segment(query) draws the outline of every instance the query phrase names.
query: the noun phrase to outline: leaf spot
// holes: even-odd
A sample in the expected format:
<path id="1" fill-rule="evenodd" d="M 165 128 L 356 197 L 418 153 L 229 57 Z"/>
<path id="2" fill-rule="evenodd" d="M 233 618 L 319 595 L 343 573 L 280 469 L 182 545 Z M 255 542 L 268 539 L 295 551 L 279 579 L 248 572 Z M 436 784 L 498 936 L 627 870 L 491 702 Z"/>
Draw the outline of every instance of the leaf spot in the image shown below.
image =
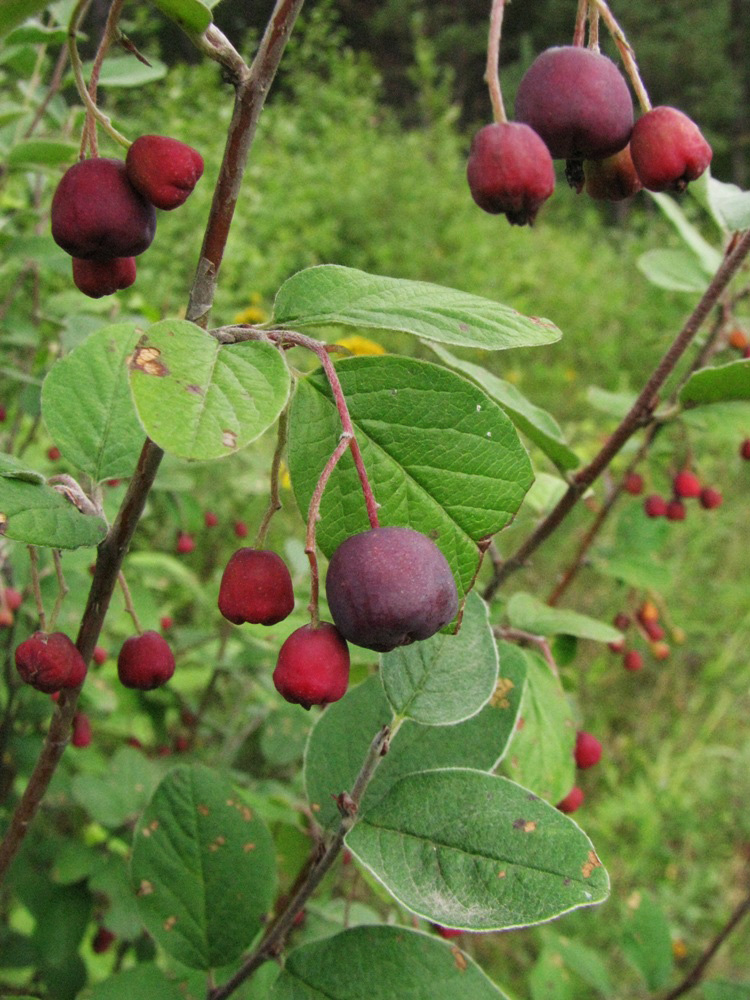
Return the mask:
<path id="1" fill-rule="evenodd" d="M 185 387 L 187 392 L 195 395 L 202 396 L 204 391 L 200 386 L 194 384 L 190 384 Z"/>
<path id="2" fill-rule="evenodd" d="M 593 850 L 588 852 L 588 858 L 582 867 L 582 873 L 584 878 L 589 878 L 594 870 L 602 865 L 602 864 L 595 852 Z"/>
<path id="3" fill-rule="evenodd" d="M 461 322 L 459 324 L 459 330 L 464 333 L 466 333 L 470 332 L 470 328 L 468 324 Z"/>
<path id="4" fill-rule="evenodd" d="M 209 844 L 209 851 L 214 852 L 218 851 L 220 847 L 226 844 L 226 837 L 220 834 L 210 846 Z"/>
<path id="5" fill-rule="evenodd" d="M 177 917 L 173 915 L 167 918 L 164 922 L 163 927 L 165 931 L 171 931 L 177 922 Z"/>
<path id="6" fill-rule="evenodd" d="M 490 706 L 504 709 L 510 707 L 510 703 L 507 696 L 514 687 L 514 683 L 510 679 L 500 677 L 493 693 L 490 699 Z"/>
<path id="7" fill-rule="evenodd" d="M 159 348 L 144 346 L 136 346 L 135 350 L 128 360 L 128 364 L 131 370 L 137 370 L 141 371 L 145 374 L 160 377 L 166 377 L 169 373 L 169 369 L 159 359 L 161 352 Z"/>
<path id="8" fill-rule="evenodd" d="M 311 806 L 311 810 L 314 812 L 319 812 L 321 808 L 320 804 L 316 803 L 312 803 Z"/>
<path id="9" fill-rule="evenodd" d="M 537 823 L 534 821 L 527 821 L 523 828 L 524 832 L 527 833 L 534 832 L 537 828 Z"/>
<path id="10" fill-rule="evenodd" d="M 141 882 L 137 892 L 137 896 L 148 896 L 154 892 L 154 888 L 153 883 L 148 880 L 143 879 Z"/>
<path id="11" fill-rule="evenodd" d="M 501 879 L 505 878 L 507 874 L 506 870 L 502 870 L 498 872 L 497 877 L 497 878 Z"/>
<path id="12" fill-rule="evenodd" d="M 453 946 L 451 950 L 452 950 L 456 967 L 462 972 L 466 970 L 468 964 L 464 955 L 457 947 Z"/>
<path id="13" fill-rule="evenodd" d="M 250 842 L 243 845 L 243 850 L 246 854 L 247 853 L 255 849 L 256 848 L 256 844 L 252 842 Z"/>
<path id="14" fill-rule="evenodd" d="M 234 449 L 237 445 L 237 433 L 226 428 L 222 433 L 222 443 L 225 447 Z"/>
<path id="15" fill-rule="evenodd" d="M 210 809 L 204 804 L 200 804 L 196 807 L 199 814 L 205 817 L 210 814 Z"/>

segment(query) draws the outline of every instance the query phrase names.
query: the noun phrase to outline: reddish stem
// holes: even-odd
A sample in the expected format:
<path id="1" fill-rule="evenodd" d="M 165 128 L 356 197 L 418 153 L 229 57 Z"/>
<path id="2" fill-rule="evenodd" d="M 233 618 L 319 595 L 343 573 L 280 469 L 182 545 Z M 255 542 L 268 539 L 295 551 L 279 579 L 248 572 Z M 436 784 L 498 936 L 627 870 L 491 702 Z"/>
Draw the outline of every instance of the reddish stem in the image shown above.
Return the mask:
<path id="1" fill-rule="evenodd" d="M 493 0 L 490 18 L 490 23 L 485 80 L 488 86 L 493 113 L 495 123 L 507 124 L 507 116 L 504 106 L 499 76 L 499 52 L 505 0 Z"/>

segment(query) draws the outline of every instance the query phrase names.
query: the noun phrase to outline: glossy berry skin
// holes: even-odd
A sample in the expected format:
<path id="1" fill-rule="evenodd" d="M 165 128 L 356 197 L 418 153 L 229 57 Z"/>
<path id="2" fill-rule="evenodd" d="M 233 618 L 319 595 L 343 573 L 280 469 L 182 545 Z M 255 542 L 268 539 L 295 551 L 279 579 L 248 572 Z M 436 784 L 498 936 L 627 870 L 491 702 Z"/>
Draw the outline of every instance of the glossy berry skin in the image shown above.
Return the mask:
<path id="1" fill-rule="evenodd" d="M 340 699 L 346 693 L 349 677 L 350 659 L 347 643 L 333 624 L 322 621 L 316 629 L 311 625 L 303 626 L 291 634 L 281 647 L 273 677 L 274 685 L 283 698 L 294 704 L 299 704 L 308 709 L 313 705 L 325 705 Z"/>
<path id="2" fill-rule="evenodd" d="M 743 441 L 740 447 L 740 456 L 745 460 L 750 460 L 750 438 Z"/>
<path id="3" fill-rule="evenodd" d="M 620 201 L 637 194 L 643 187 L 632 162 L 629 145 L 623 149 L 609 157 L 597 160 L 586 160 L 583 165 L 586 193 L 595 200 Z"/>
<path id="4" fill-rule="evenodd" d="M 155 234 L 156 220 L 154 207 L 133 188 L 128 179 L 124 164 L 120 159 L 94 158 L 79 162 L 68 169 L 61 180 L 53 197 L 51 209 L 52 233 L 55 242 L 74 258 L 100 261 L 137 256 L 149 247 Z"/>
<path id="5" fill-rule="evenodd" d="M 633 106 L 628 86 L 617 67 L 608 57 L 582 47 L 564 46 L 550 48 L 540 54 L 526 72 L 519 85 L 515 106 L 515 119 L 531 126 L 545 142 L 553 159 L 599 159 L 610 156 L 625 147 L 629 140 L 633 126 Z"/>
<path id="6" fill-rule="evenodd" d="M 163 210 L 171 210 L 182 205 L 191 193 L 203 173 L 204 161 L 200 154 L 193 148 L 175 139 L 157 135 L 144 135 L 135 140 L 128 150 L 125 163 L 129 180 L 135 189 L 154 206 Z"/>
<path id="7" fill-rule="evenodd" d="M 406 527 L 380 527 L 351 536 L 340 545 L 331 557 L 326 578 L 326 595 L 333 620 L 344 638 L 360 646 L 382 652 L 432 636 L 456 616 L 458 609 L 457 589 L 449 564 L 437 546 L 424 534 Z"/>
<path id="8" fill-rule="evenodd" d="M 632 495 L 639 495 L 643 493 L 644 483 L 642 476 L 634 472 L 631 472 L 626 475 L 623 482 L 623 487 L 625 491 Z"/>
<path id="9" fill-rule="evenodd" d="M 165 684 L 173 675 L 175 668 L 174 656 L 166 640 L 156 631 L 148 630 L 139 635 L 133 636 L 124 641 L 118 656 L 117 666 L 119 680 L 125 687 L 141 690 L 151 690 Z"/>
<path id="10" fill-rule="evenodd" d="M 698 127 L 687 115 L 672 107 L 660 106 L 644 114 L 635 124 L 631 139 L 631 154 L 635 168 L 644 187 L 653 192 L 667 191 L 682 192 L 689 182 L 700 177 L 710 164 L 712 157 L 712 149 L 701 133 Z"/>
<path id="11" fill-rule="evenodd" d="M 76 688 L 84 681 L 87 671 L 87 666 L 76 646 L 68 636 L 60 632 L 48 634 L 38 631 L 18 646 L 15 651 L 15 661 L 18 672 L 23 680 L 39 691 L 51 694 L 66 688 Z"/>
<path id="12" fill-rule="evenodd" d="M 499 123 L 485 126 L 474 136 L 467 165 L 467 178 L 472 197 L 479 207 L 491 214 L 504 214 L 512 225 L 532 224 L 540 206 L 553 192 L 555 184 L 554 167 L 547 147 L 534 130 L 520 123 Z"/>
<path id="13" fill-rule="evenodd" d="M 689 470 L 685 469 L 676 474 L 673 480 L 673 488 L 675 496 L 681 498 L 696 498 L 700 496 L 702 487 L 697 476 Z"/>
<path id="14" fill-rule="evenodd" d="M 294 599 L 292 580 L 286 564 L 275 552 L 247 547 L 238 550 L 231 556 L 225 568 L 221 581 L 218 600 L 219 610 L 226 619 L 234 624 L 252 623 L 270 626 L 283 620 L 293 611 Z"/>
<path id="15" fill-rule="evenodd" d="M 646 498 L 644 502 L 644 511 L 648 517 L 653 518 L 665 516 L 667 512 L 667 501 L 659 495 L 653 494 Z"/>
<path id="16" fill-rule="evenodd" d="M 641 670 L 644 665 L 642 654 L 636 650 L 629 650 L 624 654 L 623 661 L 623 665 L 626 670 L 633 672 Z"/>
<path id="17" fill-rule="evenodd" d="M 576 741 L 574 753 L 576 764 L 579 769 L 587 769 L 597 764 L 601 758 L 602 752 L 602 744 L 591 734 L 585 731 L 578 731 Z"/>
<path id="18" fill-rule="evenodd" d="M 572 813 L 578 810 L 584 802 L 584 793 L 578 786 L 574 786 L 571 790 L 557 805 L 557 809 L 565 813 Z"/>
<path id="19" fill-rule="evenodd" d="M 679 499 L 673 499 L 667 504 L 666 513 L 666 518 L 671 521 L 684 521 L 686 514 L 686 510 L 683 502 Z"/>
<path id="20" fill-rule="evenodd" d="M 711 487 L 706 487 L 701 491 L 700 498 L 700 504 L 704 509 L 709 510 L 718 508 L 723 502 L 723 497 L 721 492 Z"/>
<path id="21" fill-rule="evenodd" d="M 136 281 L 136 263 L 133 257 L 120 257 L 104 261 L 82 259 L 74 257 L 72 263 L 73 281 L 77 288 L 87 296 L 95 299 L 110 295 L 129 287 Z"/>
<path id="22" fill-rule="evenodd" d="M 87 715 L 82 712 L 76 712 L 73 718 L 71 741 L 72 746 L 79 748 L 85 748 L 90 745 L 92 737 L 92 731 L 90 721 Z"/>

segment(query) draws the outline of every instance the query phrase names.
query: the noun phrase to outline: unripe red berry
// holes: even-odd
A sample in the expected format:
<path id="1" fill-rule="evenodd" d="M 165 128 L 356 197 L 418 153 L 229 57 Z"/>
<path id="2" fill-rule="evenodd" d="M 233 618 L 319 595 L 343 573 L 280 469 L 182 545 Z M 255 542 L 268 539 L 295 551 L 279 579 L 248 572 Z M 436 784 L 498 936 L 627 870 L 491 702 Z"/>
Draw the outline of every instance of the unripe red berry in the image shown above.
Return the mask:
<path id="1" fill-rule="evenodd" d="M 717 509 L 723 502 L 723 497 L 721 492 L 711 487 L 706 487 L 701 491 L 700 498 L 700 505 L 707 510 Z"/>
<path id="2" fill-rule="evenodd" d="M 4 594 L 5 602 L 8 608 L 12 611 L 18 610 L 22 603 L 23 599 L 22 594 L 16 589 L 12 587 L 5 587 Z"/>
<path id="3" fill-rule="evenodd" d="M 0 628 L 8 628 L 12 626 L 14 622 L 14 613 L 6 606 L 0 606 Z"/>
<path id="4" fill-rule="evenodd" d="M 474 136 L 467 165 L 467 178 L 472 197 L 479 207 L 491 214 L 504 214 L 512 225 L 532 224 L 540 206 L 554 192 L 555 176 L 551 156 L 542 139 L 527 125 L 516 123 L 498 123 L 485 126 Z"/>
<path id="5" fill-rule="evenodd" d="M 78 687 L 85 679 L 87 666 L 76 646 L 68 636 L 60 632 L 48 634 L 38 631 L 18 646 L 15 651 L 15 661 L 18 672 L 23 680 L 38 690 L 49 694 L 68 688 Z"/>
<path id="6" fill-rule="evenodd" d="M 56 189 L 51 206 L 52 235 L 56 243 L 72 256 L 86 260 L 107 260 L 137 256 L 148 248 L 154 238 L 156 223 L 154 207 L 135 190 L 128 179 L 124 163 L 120 159 L 94 158 L 78 162 L 67 170 Z"/>
<path id="7" fill-rule="evenodd" d="M 625 642 L 624 638 L 608 643 L 608 647 L 611 652 L 618 654 L 624 652 L 625 646 Z"/>
<path id="8" fill-rule="evenodd" d="M 274 625 L 286 618 L 293 611 L 294 599 L 292 580 L 286 564 L 275 552 L 247 547 L 238 550 L 231 556 L 223 573 L 219 591 L 218 606 L 223 616 L 234 624 L 251 623 L 269 626 Z"/>
<path id="9" fill-rule="evenodd" d="M 104 927 L 99 927 L 95 936 L 92 942 L 92 950 L 97 954 L 105 953 L 110 947 L 116 938 L 116 934 Z"/>
<path id="10" fill-rule="evenodd" d="M 642 654 L 636 650 L 630 650 L 625 653 L 623 660 L 623 665 L 626 670 L 633 672 L 641 670 L 644 665 Z"/>
<path id="11" fill-rule="evenodd" d="M 662 626 L 658 624 L 658 622 L 647 621 L 642 623 L 644 631 L 645 631 L 649 639 L 655 642 L 662 640 L 666 634 Z"/>
<path id="12" fill-rule="evenodd" d="M 649 643 L 649 647 L 651 654 L 656 660 L 661 661 L 666 660 L 669 656 L 671 651 L 670 648 L 666 642 L 657 641 Z"/>
<path id="13" fill-rule="evenodd" d="M 176 546 L 176 550 L 178 554 L 187 554 L 191 552 L 195 549 L 196 543 L 193 535 L 187 532 L 179 532 L 177 537 Z"/>
<path id="14" fill-rule="evenodd" d="M 629 144 L 623 149 L 607 158 L 596 160 L 585 160 L 583 165 L 586 193 L 595 200 L 620 201 L 633 196 L 643 188 L 633 165 Z"/>
<path id="15" fill-rule="evenodd" d="M 203 173 L 204 161 L 200 154 L 193 148 L 175 139 L 157 135 L 144 135 L 135 140 L 128 150 L 125 162 L 129 181 L 151 204 L 163 210 L 171 210 L 183 204 L 191 193 Z"/>
<path id="16" fill-rule="evenodd" d="M 74 257 L 72 261 L 73 281 L 77 288 L 86 295 L 92 298 L 98 298 L 109 295 L 129 287 L 136 281 L 136 263 L 134 257 L 118 257 L 103 261 L 82 259 Z"/>
<path id="17" fill-rule="evenodd" d="M 651 622 L 657 622 L 659 619 L 659 611 L 656 605 L 651 600 L 645 600 L 637 611 L 637 617 L 642 623 Z"/>
<path id="18" fill-rule="evenodd" d="M 118 674 L 121 683 L 128 688 L 143 690 L 150 690 L 163 685 L 172 677 L 175 669 L 174 655 L 165 639 L 157 631 L 149 630 L 139 635 L 130 637 L 123 643 L 117 660 Z"/>
<path id="19" fill-rule="evenodd" d="M 190 742 L 188 736 L 181 734 L 175 737 L 173 745 L 174 750 L 179 753 L 186 752 L 190 749 Z"/>
<path id="20" fill-rule="evenodd" d="M 700 496 L 701 490 L 701 486 L 700 481 L 696 475 L 688 469 L 684 469 L 675 475 L 673 482 L 673 489 L 676 497 L 685 498 L 696 498 Z"/>
<path id="21" fill-rule="evenodd" d="M 683 191 L 689 182 L 701 176 L 711 162 L 713 151 L 695 123 L 685 114 L 674 108 L 662 106 L 645 113 L 635 124 L 630 141 L 632 159 L 639 177 L 645 188 L 652 191 Z"/>
<path id="22" fill-rule="evenodd" d="M 100 646 L 96 646 L 93 653 L 92 658 L 96 665 L 101 666 L 107 660 L 109 655 L 107 650 Z"/>
<path id="23" fill-rule="evenodd" d="M 626 147 L 633 127 L 633 108 L 629 89 L 617 66 L 607 57 L 590 49 L 576 46 L 551 47 L 540 54 L 526 72 L 519 85 L 515 105 L 516 119 L 529 125 L 542 137 L 554 159 L 600 159 L 611 155 Z"/>
<path id="24" fill-rule="evenodd" d="M 584 793 L 578 786 L 574 786 L 571 790 L 557 805 L 557 809 L 565 813 L 572 813 L 578 810 L 583 803 L 584 799 Z"/>
<path id="25" fill-rule="evenodd" d="M 75 748 L 84 748 L 90 745 L 92 737 L 92 731 L 90 721 L 87 715 L 82 712 L 76 712 L 73 717 L 71 743 Z"/>
<path id="26" fill-rule="evenodd" d="M 168 631 L 173 627 L 174 623 L 173 619 L 169 616 L 162 616 L 160 619 L 160 628 L 164 631 Z"/>
<path id="27" fill-rule="evenodd" d="M 204 522 L 206 527 L 213 527 L 218 525 L 218 516 L 214 512 L 210 511 L 206 511 L 204 515 Z"/>
<path id="28" fill-rule="evenodd" d="M 743 441 L 740 447 L 740 456 L 746 460 L 750 460 L 750 438 Z"/>
<path id="29" fill-rule="evenodd" d="M 686 513 L 685 507 L 682 501 L 678 499 L 673 499 L 667 504 L 666 513 L 666 518 L 671 521 L 682 521 L 685 519 Z"/>
<path id="30" fill-rule="evenodd" d="M 648 517 L 653 518 L 665 516 L 667 512 L 667 501 L 661 496 L 657 494 L 652 494 L 645 499 L 644 504 L 644 511 Z"/>
<path id="31" fill-rule="evenodd" d="M 587 769 L 597 764 L 601 758 L 602 752 L 602 744 L 591 734 L 585 731 L 578 731 L 576 738 L 575 750 L 574 753 L 576 764 L 579 769 Z"/>
<path id="32" fill-rule="evenodd" d="M 324 705 L 339 700 L 345 693 L 348 685 L 350 660 L 347 643 L 333 624 L 322 621 L 316 629 L 311 625 L 303 626 L 291 634 L 281 647 L 273 677 L 274 685 L 283 698 L 292 703 L 299 704 L 308 709 L 314 704 Z"/>
<path id="33" fill-rule="evenodd" d="M 735 328 L 730 333 L 727 339 L 730 346 L 736 349 L 744 352 L 750 347 L 750 343 L 744 331 L 739 328 Z"/>
<path id="34" fill-rule="evenodd" d="M 630 472 L 625 477 L 623 483 L 625 491 L 632 495 L 640 495 L 643 491 L 644 485 L 644 481 L 642 476 L 634 472 Z"/>

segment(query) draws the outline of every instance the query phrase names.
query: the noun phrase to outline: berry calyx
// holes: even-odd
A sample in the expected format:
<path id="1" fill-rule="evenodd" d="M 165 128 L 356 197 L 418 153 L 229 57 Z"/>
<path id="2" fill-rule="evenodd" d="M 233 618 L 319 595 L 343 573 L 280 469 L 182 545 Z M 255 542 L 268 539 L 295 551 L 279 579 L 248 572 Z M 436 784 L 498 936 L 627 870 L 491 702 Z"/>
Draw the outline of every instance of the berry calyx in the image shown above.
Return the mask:
<path id="1" fill-rule="evenodd" d="M 555 176 L 551 156 L 543 141 L 529 126 L 518 123 L 498 123 L 485 126 L 474 136 L 467 165 L 467 178 L 472 197 L 479 207 L 491 214 L 504 214 L 512 225 L 532 224 L 541 205 L 554 192 Z"/>
<path id="2" fill-rule="evenodd" d="M 66 688 L 76 688 L 84 681 L 87 671 L 87 666 L 76 646 L 68 636 L 60 632 L 48 634 L 38 631 L 18 646 L 15 651 L 15 663 L 19 674 L 25 683 L 44 693 L 51 694 Z"/>
<path id="3" fill-rule="evenodd" d="M 144 135 L 135 140 L 128 150 L 125 163 L 128 179 L 135 189 L 154 206 L 163 210 L 171 210 L 182 205 L 191 193 L 203 173 L 204 161 L 200 154 L 190 146 L 172 138 L 156 135 Z"/>
<path id="4" fill-rule="evenodd" d="M 723 496 L 721 492 L 711 487 L 706 487 L 701 491 L 700 498 L 700 503 L 703 509 L 710 510 L 718 508 L 723 502 Z"/>
<path id="5" fill-rule="evenodd" d="M 273 678 L 274 685 L 283 698 L 294 704 L 299 704 L 308 709 L 314 704 L 325 705 L 338 700 L 346 693 L 349 677 L 350 659 L 347 643 L 337 628 L 332 623 L 322 622 L 316 627 L 306 625 L 293 632 L 281 646 Z"/>
<path id="6" fill-rule="evenodd" d="M 689 182 L 701 176 L 711 162 L 712 150 L 697 126 L 687 115 L 672 107 L 660 106 L 646 113 L 635 123 L 630 142 L 633 164 L 644 187 L 653 192 L 667 191 L 682 192 Z"/>
<path id="7" fill-rule="evenodd" d="M 72 746 L 79 748 L 84 748 L 90 745 L 92 737 L 92 731 L 89 718 L 84 712 L 76 712 L 73 717 L 71 741 Z"/>
<path id="8" fill-rule="evenodd" d="M 156 220 L 154 207 L 133 188 L 127 176 L 125 164 L 118 159 L 94 158 L 76 163 L 65 172 L 54 194 L 51 207 L 52 236 L 55 242 L 74 258 L 102 261 L 137 256 L 149 247 L 155 234 Z"/>
<path id="9" fill-rule="evenodd" d="M 221 615 L 234 624 L 250 623 L 271 626 L 283 620 L 292 612 L 294 605 L 293 585 L 288 568 L 279 555 L 272 551 L 248 547 L 237 550 L 230 558 L 224 570 L 219 590 L 218 605 Z"/>
<path id="10" fill-rule="evenodd" d="M 96 299 L 130 287 L 136 280 L 136 265 L 134 257 L 125 257 L 102 261 L 81 259 L 74 257 L 72 261 L 73 281 L 77 288 L 86 295 Z"/>
<path id="11" fill-rule="evenodd" d="M 696 498 L 700 496 L 702 487 L 697 476 L 688 469 L 684 469 L 676 474 L 673 480 L 673 488 L 675 496 L 681 498 Z"/>
<path id="12" fill-rule="evenodd" d="M 574 786 L 571 790 L 557 805 L 557 809 L 565 813 L 572 813 L 578 810 L 583 803 L 584 799 L 584 794 L 581 788 Z"/>
<path id="13" fill-rule="evenodd" d="M 644 665 L 643 656 L 638 650 L 630 650 L 625 653 L 623 659 L 623 665 L 626 670 L 633 672 L 641 670 Z"/>
<path id="14" fill-rule="evenodd" d="M 644 504 L 644 511 L 649 518 L 653 518 L 665 516 L 667 512 L 667 501 L 661 496 L 657 494 L 652 494 L 645 499 Z"/>
<path id="15" fill-rule="evenodd" d="M 141 690 L 151 690 L 165 684 L 173 675 L 175 668 L 175 659 L 170 647 L 164 638 L 155 630 L 148 630 L 139 635 L 133 636 L 125 640 L 118 656 L 117 666 L 119 680 L 125 687 Z"/>
<path id="16" fill-rule="evenodd" d="M 574 753 L 576 764 L 579 769 L 587 769 L 597 764 L 601 758 L 602 752 L 602 745 L 599 740 L 591 734 L 585 731 L 577 731 Z"/>
<path id="17" fill-rule="evenodd" d="M 326 581 L 326 595 L 333 620 L 344 638 L 360 646 L 382 652 L 432 636 L 455 617 L 458 610 L 458 596 L 455 581 L 448 562 L 438 547 L 424 534 L 406 527 L 380 527 L 348 537 L 334 552 L 329 563 Z"/>
<path id="18" fill-rule="evenodd" d="M 515 101 L 515 118 L 535 130 L 544 141 L 554 159 L 578 160 L 606 158 L 627 146 L 633 127 L 633 108 L 629 89 L 617 66 L 607 57 L 590 49 L 574 46 L 548 48 L 536 58 L 520 82 Z"/>

